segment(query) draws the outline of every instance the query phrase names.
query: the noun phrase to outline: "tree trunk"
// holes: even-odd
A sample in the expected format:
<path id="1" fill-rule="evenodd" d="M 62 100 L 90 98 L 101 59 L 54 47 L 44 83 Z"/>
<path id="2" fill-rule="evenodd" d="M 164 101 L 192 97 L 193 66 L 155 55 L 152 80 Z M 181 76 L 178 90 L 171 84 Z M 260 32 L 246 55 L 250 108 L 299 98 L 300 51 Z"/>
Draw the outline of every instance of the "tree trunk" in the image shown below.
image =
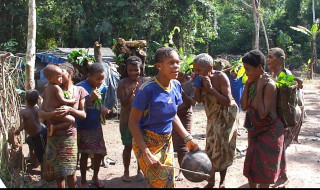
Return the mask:
<path id="1" fill-rule="evenodd" d="M 314 65 L 315 65 L 316 57 L 316 34 L 314 34 L 314 37 L 311 43 L 312 43 L 312 56 L 311 60 L 310 67 L 309 79 L 313 79 Z"/>
<path id="2" fill-rule="evenodd" d="M 29 0 L 28 11 L 29 9 L 28 16 L 28 28 L 27 43 L 26 60 L 26 64 L 25 71 L 26 75 L 25 86 L 25 90 L 34 89 L 35 87 L 34 75 L 35 59 L 35 52 L 36 32 L 36 7 L 35 0 Z"/>
<path id="3" fill-rule="evenodd" d="M 259 36 L 260 20 L 259 12 L 260 6 L 260 0 L 252 0 L 253 17 L 254 21 L 254 25 L 255 29 L 254 31 L 255 33 L 254 38 L 253 49 L 259 49 Z"/>
<path id="4" fill-rule="evenodd" d="M 101 63 L 103 62 L 102 58 L 102 54 L 101 51 L 102 45 L 98 43 L 100 42 L 96 41 L 94 44 L 94 56 L 97 63 Z"/>

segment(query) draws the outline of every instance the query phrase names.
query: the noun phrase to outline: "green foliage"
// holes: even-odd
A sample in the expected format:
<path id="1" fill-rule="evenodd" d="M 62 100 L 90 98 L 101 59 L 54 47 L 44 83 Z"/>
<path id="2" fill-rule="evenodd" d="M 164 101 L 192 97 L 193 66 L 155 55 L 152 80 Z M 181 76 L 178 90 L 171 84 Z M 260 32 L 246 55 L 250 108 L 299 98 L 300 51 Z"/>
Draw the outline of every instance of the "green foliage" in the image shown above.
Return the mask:
<path id="1" fill-rule="evenodd" d="M 16 47 L 18 44 L 16 41 L 16 39 L 11 39 L 7 42 L 3 43 L 0 44 L 0 50 L 2 50 L 15 53 L 16 51 Z"/>
<path id="2" fill-rule="evenodd" d="M 95 101 L 94 99 L 93 106 L 94 108 L 98 110 L 100 109 L 102 102 L 102 95 L 103 95 L 100 91 L 100 95 Z M 94 90 L 93 88 L 92 90 Z"/>
<path id="3" fill-rule="evenodd" d="M 64 98 L 69 99 L 71 99 L 71 92 L 67 91 L 63 91 L 64 97 Z"/>
<path id="4" fill-rule="evenodd" d="M 82 49 L 78 49 L 80 50 L 76 50 L 72 51 L 68 57 L 68 61 L 73 62 L 71 63 L 76 63 L 81 66 L 83 66 L 86 61 L 91 61 L 95 62 L 96 61 L 94 57 L 88 54 L 89 49 L 88 51 L 86 51 Z"/>
<path id="5" fill-rule="evenodd" d="M 242 76 L 242 83 L 245 84 L 248 78 L 245 72 L 245 69 L 242 62 L 242 59 L 237 60 L 239 61 L 233 62 L 232 63 L 233 65 L 230 70 L 230 74 L 231 72 L 235 72 L 237 74 L 237 78 L 241 78 Z"/>
<path id="6" fill-rule="evenodd" d="M 281 72 L 278 77 L 276 83 L 277 88 L 286 87 L 291 86 L 296 84 L 296 80 L 295 82 L 294 77 L 295 79 L 294 75 L 288 75 L 284 72 Z"/>

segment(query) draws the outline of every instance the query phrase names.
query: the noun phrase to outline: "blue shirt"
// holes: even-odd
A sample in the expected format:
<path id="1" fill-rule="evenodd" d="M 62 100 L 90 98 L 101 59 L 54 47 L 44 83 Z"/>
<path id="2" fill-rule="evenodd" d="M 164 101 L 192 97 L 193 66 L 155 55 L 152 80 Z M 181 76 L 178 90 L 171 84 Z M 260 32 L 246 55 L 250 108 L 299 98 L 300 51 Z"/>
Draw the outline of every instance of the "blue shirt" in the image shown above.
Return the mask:
<path id="1" fill-rule="evenodd" d="M 95 129 L 101 126 L 100 116 L 101 104 L 99 109 L 94 108 L 93 105 L 94 102 L 92 102 L 86 109 L 86 118 L 84 119 L 80 119 L 76 118 L 77 127 L 80 129 L 84 129 L 88 130 Z M 76 84 L 77 86 L 81 86 L 87 91 L 89 95 L 88 94 L 85 98 L 86 100 L 90 97 L 90 93 L 91 93 L 93 88 L 89 83 L 88 79 L 85 80 L 80 82 L 81 83 Z M 105 85 L 101 85 L 99 88 L 99 90 L 102 94 L 102 103 L 103 103 L 106 92 L 107 89 Z"/>
<path id="2" fill-rule="evenodd" d="M 176 80 L 171 80 L 170 83 L 171 88 L 169 89 L 164 88 L 157 80 L 155 77 L 153 80 L 143 83 L 140 87 L 137 92 L 134 100 L 132 106 L 142 111 L 143 111 L 143 115 L 139 122 L 140 129 L 146 129 L 150 130 L 159 134 L 166 134 L 172 132 L 172 122 L 177 112 L 178 107 L 182 102 L 182 94 L 181 87 L 180 83 Z"/>
<path id="3" fill-rule="evenodd" d="M 241 111 L 241 107 L 240 100 L 243 92 L 244 86 L 242 82 L 242 77 L 234 79 L 230 75 L 228 76 L 229 78 L 231 89 L 232 95 L 236 102 L 239 108 L 239 111 Z"/>

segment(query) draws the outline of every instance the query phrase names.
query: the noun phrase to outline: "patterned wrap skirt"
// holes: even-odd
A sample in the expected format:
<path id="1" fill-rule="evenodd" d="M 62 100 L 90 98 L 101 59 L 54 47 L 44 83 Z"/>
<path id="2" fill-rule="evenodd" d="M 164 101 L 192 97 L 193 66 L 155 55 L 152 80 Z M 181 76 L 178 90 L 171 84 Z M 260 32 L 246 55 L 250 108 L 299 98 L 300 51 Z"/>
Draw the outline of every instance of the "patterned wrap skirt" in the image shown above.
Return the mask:
<path id="1" fill-rule="evenodd" d="M 79 153 L 95 154 L 99 154 L 103 155 L 103 156 L 107 154 L 105 143 L 103 135 L 102 127 L 101 126 L 95 129 L 89 130 L 79 129 L 78 127 L 78 149 Z"/>
<path id="2" fill-rule="evenodd" d="M 72 175 L 75 175 L 76 170 L 77 158 L 77 152 L 78 148 L 77 143 L 77 138 L 76 133 L 68 136 L 55 136 L 47 137 L 47 144 L 45 153 L 44 164 L 43 178 L 48 181 L 52 181 L 59 177 L 64 177 Z"/>
<path id="3" fill-rule="evenodd" d="M 174 188 L 174 169 L 169 167 L 159 167 L 155 168 L 153 167 L 149 167 L 145 164 L 142 153 L 134 139 L 133 140 L 132 147 L 137 159 L 142 172 L 144 173 L 148 186 L 152 188 Z M 161 163 L 166 165 L 173 166 L 174 158 L 171 133 L 167 134 L 158 134 L 152 131 L 148 130 L 142 130 L 142 133 L 147 146 L 153 155 L 157 157 Z"/>
<path id="4" fill-rule="evenodd" d="M 273 120 L 270 116 L 263 119 L 259 119 L 258 111 L 250 107 L 248 108 L 246 115 L 245 122 L 245 126 L 248 130 L 248 146 L 245 159 L 243 173 L 248 179 L 250 181 L 254 183 L 268 184 L 272 184 L 276 182 L 281 175 L 285 172 L 286 168 L 285 152 L 284 143 L 284 128 L 282 123 L 280 119 Z"/>

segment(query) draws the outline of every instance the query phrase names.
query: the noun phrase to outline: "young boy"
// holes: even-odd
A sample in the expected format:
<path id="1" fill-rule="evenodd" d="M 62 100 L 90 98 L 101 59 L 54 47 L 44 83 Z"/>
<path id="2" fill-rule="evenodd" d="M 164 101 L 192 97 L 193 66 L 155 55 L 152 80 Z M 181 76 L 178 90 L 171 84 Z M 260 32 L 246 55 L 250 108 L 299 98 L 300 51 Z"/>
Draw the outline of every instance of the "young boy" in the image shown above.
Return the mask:
<path id="1" fill-rule="evenodd" d="M 45 67 L 43 72 L 45 77 L 46 77 L 49 82 L 45 90 L 43 102 L 45 111 L 51 111 L 59 107 L 68 104 L 72 104 L 72 105 L 77 101 L 74 99 L 66 99 L 63 90 L 59 87 L 62 83 L 62 69 L 55 65 L 51 64 L 50 64 Z M 73 116 L 69 115 L 64 115 L 66 116 L 61 116 L 53 117 L 55 118 L 49 120 L 49 136 L 52 136 L 56 130 L 65 129 L 69 127 L 71 125 L 75 123 L 75 119 Z M 71 92 L 65 92 L 65 94 L 71 93 L 72 94 Z"/>
<path id="2" fill-rule="evenodd" d="M 34 90 L 30 90 L 26 92 L 25 100 L 26 104 L 26 108 L 20 110 L 20 127 L 15 131 L 15 135 L 19 135 L 23 128 L 26 132 L 31 138 L 32 143 L 34 146 L 34 152 L 39 162 L 42 163 L 45 150 L 46 142 L 46 132 L 47 134 L 46 127 L 42 124 L 40 123 L 38 115 L 38 109 L 39 109 L 37 105 L 39 95 L 38 91 Z"/>

